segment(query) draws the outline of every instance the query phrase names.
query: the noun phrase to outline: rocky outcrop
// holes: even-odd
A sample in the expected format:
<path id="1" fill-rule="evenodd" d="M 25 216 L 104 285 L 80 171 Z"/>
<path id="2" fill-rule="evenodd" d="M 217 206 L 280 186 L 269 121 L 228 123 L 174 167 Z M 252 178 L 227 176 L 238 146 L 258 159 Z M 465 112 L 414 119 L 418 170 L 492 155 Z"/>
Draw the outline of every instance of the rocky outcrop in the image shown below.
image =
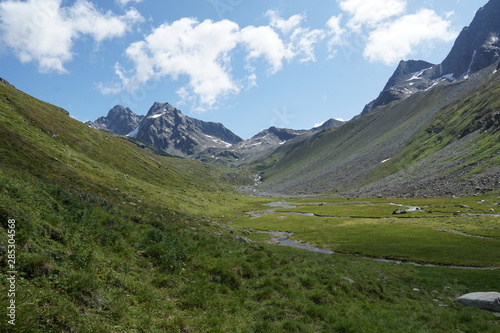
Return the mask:
<path id="1" fill-rule="evenodd" d="M 456 301 L 460 302 L 463 306 L 475 306 L 485 310 L 500 312 L 500 293 L 496 292 L 476 292 L 472 293 L 466 294 L 457 298 Z"/>
<path id="2" fill-rule="evenodd" d="M 401 61 L 399 65 L 378 97 L 366 105 L 360 116 L 363 116 L 379 106 L 386 105 L 394 101 L 404 99 L 417 92 L 426 90 L 439 85 L 447 84 L 466 79 L 471 75 L 497 62 L 500 58 L 500 12 L 500 0 L 490 0 L 485 6 L 479 9 L 470 25 L 464 28 L 457 38 L 451 51 L 441 64 L 436 65 L 423 61 Z"/>
<path id="3" fill-rule="evenodd" d="M 109 130 L 117 134 L 123 135 L 127 135 L 136 129 L 141 121 L 144 119 L 144 116 L 138 115 L 136 114 L 127 107 L 117 105 L 108 112 L 107 116 L 98 118 L 95 122 L 86 122 L 87 125 L 95 129 L 102 129 Z"/>
<path id="4" fill-rule="evenodd" d="M 242 141 L 242 139 L 219 123 L 205 122 L 185 115 L 179 110 L 167 103 L 154 103 L 132 136 L 145 142 L 150 143 L 168 153 L 179 156 L 189 157 L 208 148 L 228 148 L 234 144 Z"/>
<path id="5" fill-rule="evenodd" d="M 374 100 L 365 106 L 361 115 L 365 114 L 377 107 L 388 104 L 394 101 L 403 99 L 419 91 L 425 90 L 433 84 L 432 80 L 424 73 L 427 71 L 435 67 L 436 65 L 423 61 L 418 61 L 411 60 L 407 61 L 401 61 L 395 71 L 378 97 Z"/>
<path id="6" fill-rule="evenodd" d="M 321 125 L 310 130 L 296 130 L 281 128 L 271 127 L 260 132 L 251 138 L 247 140 L 238 143 L 226 149 L 220 148 L 210 148 L 195 156 L 195 158 L 207 163 L 218 165 L 235 166 L 245 164 L 250 164 L 263 159 L 274 153 L 278 148 L 283 146 L 287 143 L 296 140 L 301 140 L 301 138 L 306 138 L 324 129 L 342 126 L 346 122 L 334 119 L 330 119 Z"/>

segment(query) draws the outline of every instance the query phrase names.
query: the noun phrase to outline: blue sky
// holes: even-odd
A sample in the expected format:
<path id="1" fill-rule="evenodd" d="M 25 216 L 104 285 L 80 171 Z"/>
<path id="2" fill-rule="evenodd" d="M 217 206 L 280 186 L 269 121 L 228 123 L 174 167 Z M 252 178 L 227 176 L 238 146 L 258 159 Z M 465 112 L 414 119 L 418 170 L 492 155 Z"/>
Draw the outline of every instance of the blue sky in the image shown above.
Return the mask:
<path id="1" fill-rule="evenodd" d="M 38 98 L 67 109 L 73 117 L 81 121 L 94 120 L 119 103 L 139 114 L 145 114 L 154 102 L 168 102 L 190 116 L 208 121 L 220 122 L 243 138 L 249 138 L 261 130 L 273 126 L 298 129 L 309 128 L 330 118 L 350 119 L 361 112 L 364 106 L 378 95 L 400 60 L 417 59 L 440 63 L 448 53 L 461 29 L 470 23 L 475 13 L 488 0 L 314 0 L 310 1 L 286 0 L 251 1 L 247 0 L 191 0 L 187 1 L 157 0 L 34 0 L 22 1 L 2 0 L 0 4 L 0 75 L 20 89 Z"/>

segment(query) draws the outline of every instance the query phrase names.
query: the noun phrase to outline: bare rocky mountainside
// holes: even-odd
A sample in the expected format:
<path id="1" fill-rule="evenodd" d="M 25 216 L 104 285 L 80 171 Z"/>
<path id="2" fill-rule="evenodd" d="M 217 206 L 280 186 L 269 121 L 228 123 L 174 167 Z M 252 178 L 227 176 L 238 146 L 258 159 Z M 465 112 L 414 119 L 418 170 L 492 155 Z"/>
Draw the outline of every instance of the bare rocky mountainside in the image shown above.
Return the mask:
<path id="1" fill-rule="evenodd" d="M 280 146 L 290 140 L 298 137 L 305 138 L 324 129 L 339 127 L 345 123 L 341 120 L 329 119 L 319 127 L 308 130 L 296 130 L 272 127 L 260 132 L 250 139 L 244 140 L 219 123 L 207 122 L 184 115 L 181 111 L 166 103 L 157 103 L 151 107 L 146 116 L 137 115 L 127 107 L 117 105 L 109 111 L 107 116 L 99 118 L 95 121 L 85 123 L 90 127 L 102 130 L 108 130 L 117 134 L 134 138 L 151 145 L 166 153 L 176 156 L 199 159 L 204 162 L 217 165 L 232 166 L 253 163 L 270 155 Z"/>
<path id="2" fill-rule="evenodd" d="M 490 1 L 476 13 L 475 17 L 470 26 L 464 28 L 456 40 L 452 50 L 442 63 L 437 65 L 420 60 L 401 61 L 394 73 L 378 97 L 367 105 L 361 115 L 365 114 L 378 107 L 394 101 L 404 99 L 419 91 L 424 91 L 438 85 L 449 84 L 466 78 L 471 74 L 489 66 L 500 59 L 500 6 L 500 1 Z"/>

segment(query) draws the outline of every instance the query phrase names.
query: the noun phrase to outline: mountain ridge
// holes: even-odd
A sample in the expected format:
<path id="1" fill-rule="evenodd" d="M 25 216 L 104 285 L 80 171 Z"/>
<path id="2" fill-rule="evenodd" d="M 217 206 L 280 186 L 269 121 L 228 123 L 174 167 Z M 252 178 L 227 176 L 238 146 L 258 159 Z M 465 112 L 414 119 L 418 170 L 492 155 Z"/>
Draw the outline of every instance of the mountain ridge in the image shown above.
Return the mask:
<path id="1" fill-rule="evenodd" d="M 363 116 L 379 106 L 386 105 L 394 101 L 404 99 L 419 91 L 424 91 L 438 85 L 449 84 L 459 80 L 467 79 L 469 75 L 491 65 L 500 59 L 500 19 L 500 0 L 492 0 L 478 10 L 469 26 L 463 28 L 450 51 L 442 63 L 436 65 L 420 60 L 401 61 L 393 74 L 377 98 L 366 105 L 359 116 Z"/>
<path id="2" fill-rule="evenodd" d="M 332 118 L 326 121 L 321 125 L 309 130 L 299 130 L 271 127 L 260 132 L 249 139 L 243 140 L 220 123 L 202 121 L 185 115 L 179 110 L 168 103 L 155 102 L 150 108 L 145 116 L 139 116 L 126 107 L 117 105 L 110 110 L 107 116 L 98 118 L 95 122 L 85 122 L 91 128 L 110 131 L 117 134 L 135 138 L 153 146 L 171 155 L 197 159 L 207 163 L 222 165 L 237 165 L 251 163 L 259 159 L 264 158 L 270 154 L 278 147 L 287 141 L 302 135 L 309 135 L 328 128 L 341 127 L 346 122 Z"/>

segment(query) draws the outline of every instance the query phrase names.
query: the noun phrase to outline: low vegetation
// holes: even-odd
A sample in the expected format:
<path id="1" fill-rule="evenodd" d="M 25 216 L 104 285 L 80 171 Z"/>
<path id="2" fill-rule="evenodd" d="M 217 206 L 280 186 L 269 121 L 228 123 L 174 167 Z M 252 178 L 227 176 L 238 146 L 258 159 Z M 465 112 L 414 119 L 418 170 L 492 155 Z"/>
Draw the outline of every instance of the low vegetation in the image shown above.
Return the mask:
<path id="1" fill-rule="evenodd" d="M 215 168 L 198 162 L 154 155 L 119 137 L 90 129 L 69 117 L 63 110 L 36 100 L 1 81 L 0 95 L 0 307 L 5 311 L 12 298 L 7 296 L 9 268 L 7 251 L 9 220 L 15 219 L 16 263 L 16 319 L 15 331 L 3 314 L 0 323 L 0 331 L 35 332 L 392 332 L 498 332 L 499 320 L 490 313 L 456 304 L 455 297 L 467 292 L 493 290 L 499 286 L 500 270 L 468 270 L 383 263 L 345 255 L 328 255 L 258 242 L 242 243 L 235 241 L 237 236 L 252 237 L 248 230 L 234 226 L 258 228 L 286 227 L 275 223 L 274 215 L 251 220 L 245 213 L 271 208 L 263 205 L 277 199 L 242 196 L 234 188 L 254 183 L 244 171 Z M 490 217 L 453 217 L 452 210 L 469 210 L 444 204 L 426 219 L 390 220 L 388 201 L 379 199 L 360 207 L 358 219 L 349 219 L 355 205 L 342 212 L 344 224 L 330 221 L 323 235 L 313 233 L 311 221 L 298 215 L 286 220 L 287 228 L 297 228 L 297 238 L 336 248 L 330 230 L 339 229 L 345 239 L 354 238 L 352 222 L 367 233 L 380 220 L 380 227 L 370 234 L 387 240 L 394 235 L 393 225 L 435 236 L 429 243 L 442 252 L 439 243 L 449 233 L 432 230 L 431 225 L 489 237 L 482 259 L 459 250 L 454 258 L 448 256 L 446 262 L 480 266 L 491 266 L 498 251 L 498 223 Z M 443 262 L 427 253 L 418 258 L 416 245 L 388 253 L 388 248 L 372 249 L 373 241 L 363 244 L 342 241 L 341 249 L 376 256 L 404 256 L 417 260 Z M 333 213 L 325 208 L 303 205 L 296 208 L 328 215 Z M 459 203 L 470 206 L 471 212 L 481 212 L 483 207 L 468 200 Z M 471 238 L 461 237 L 463 247 L 478 247 Z M 312 203 L 314 198 L 296 198 L 303 203 Z M 329 203 L 343 203 L 342 199 L 330 199 Z M 415 237 L 415 245 L 422 244 L 422 238 Z"/>

